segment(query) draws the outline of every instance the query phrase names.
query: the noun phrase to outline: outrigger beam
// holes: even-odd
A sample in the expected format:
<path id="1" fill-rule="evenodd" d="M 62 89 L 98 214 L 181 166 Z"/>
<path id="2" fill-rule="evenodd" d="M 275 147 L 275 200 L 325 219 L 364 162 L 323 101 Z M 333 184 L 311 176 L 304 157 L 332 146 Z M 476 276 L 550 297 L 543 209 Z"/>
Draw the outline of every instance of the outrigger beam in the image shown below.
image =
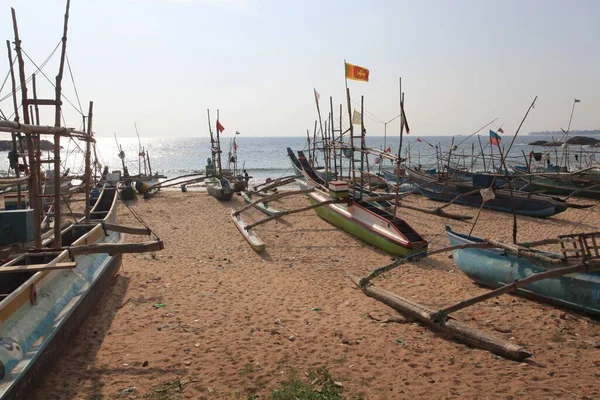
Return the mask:
<path id="1" fill-rule="evenodd" d="M 237 216 L 244 211 L 245 211 L 253 207 L 257 204 L 272 201 L 286 197 L 294 195 L 311 193 L 315 191 L 314 187 L 313 188 L 305 189 L 293 191 L 278 193 L 273 194 L 251 202 L 238 210 L 233 214 Z M 283 215 L 287 212 L 283 211 L 281 215 Z"/>
<path id="2" fill-rule="evenodd" d="M 298 209 L 283 211 L 280 214 L 271 216 L 267 218 L 260 220 L 252 224 L 247 225 L 244 229 L 249 230 L 257 226 L 265 223 L 282 216 L 307 211 L 312 209 L 337 203 L 346 203 L 346 200 L 339 200 L 335 199 L 333 200 L 329 200 L 318 203 L 305 207 Z"/>

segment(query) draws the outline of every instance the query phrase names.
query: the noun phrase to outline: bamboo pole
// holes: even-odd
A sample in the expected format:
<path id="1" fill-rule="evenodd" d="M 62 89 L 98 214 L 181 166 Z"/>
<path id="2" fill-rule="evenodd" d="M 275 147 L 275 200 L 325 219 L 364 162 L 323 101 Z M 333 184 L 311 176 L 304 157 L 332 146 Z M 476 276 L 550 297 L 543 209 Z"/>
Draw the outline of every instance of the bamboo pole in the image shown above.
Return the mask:
<path id="1" fill-rule="evenodd" d="M 237 210 L 232 215 L 236 216 L 245 211 L 253 207 L 257 204 L 272 201 L 286 197 L 301 194 L 305 194 L 310 193 L 315 191 L 315 188 L 308 188 L 310 189 L 305 189 L 286 192 L 278 193 L 273 194 L 262 198 L 257 200 L 252 201 L 248 204 Z"/>
<path id="2" fill-rule="evenodd" d="M 488 172 L 487 171 L 487 170 L 485 158 L 484 150 L 482 146 L 481 140 L 479 135 L 477 135 L 480 148 L 483 161 L 484 171 Z"/>
<path id="3" fill-rule="evenodd" d="M 30 198 L 30 202 L 34 211 L 34 245 L 38 248 L 42 246 L 41 231 L 41 200 L 38 195 L 38 187 L 39 175 L 36 167 L 34 146 L 31 134 L 26 134 L 30 171 L 29 190 Z M 19 75 L 21 86 L 21 98 L 23 113 L 23 120 L 25 124 L 29 124 L 30 120 L 29 111 L 27 105 L 27 89 L 24 63 L 18 29 L 15 9 L 11 8 L 12 17 L 15 42 L 14 41 L 19 67 Z M 4 125 L 17 126 L 16 132 L 22 131 L 22 125 L 18 122 L 4 121 L 0 121 L 0 126 Z"/>
<path id="4" fill-rule="evenodd" d="M 395 167 L 396 183 L 396 196 L 398 196 L 400 187 L 400 177 L 401 153 L 403 137 L 403 131 L 405 123 L 404 117 L 403 104 L 403 95 L 401 87 L 401 77 L 399 77 L 399 85 L 400 107 L 400 134 L 399 145 Z M 393 221 L 395 221 L 397 217 L 397 212 L 398 202 L 395 202 L 393 213 Z"/>
<path id="5" fill-rule="evenodd" d="M 305 207 L 298 209 L 283 211 L 276 215 L 258 221 L 252 224 L 247 225 L 244 229 L 249 230 L 259 225 L 263 224 L 272 220 L 280 217 L 286 215 L 298 213 L 310 210 L 316 208 L 332 204 L 345 202 L 336 199 L 334 200 L 329 200 L 318 203 Z"/>
<path id="6" fill-rule="evenodd" d="M 62 243 L 61 226 L 61 168 L 60 145 L 60 140 L 61 136 L 58 134 L 54 134 L 54 178 L 55 182 L 54 205 L 55 210 L 54 229 L 54 247 L 61 247 Z M 62 82 L 66 52 L 67 36 L 70 0 L 67 0 L 66 8 L 64 16 L 64 25 L 63 30 L 61 54 L 59 67 L 59 71 L 56 77 L 55 94 L 55 121 L 54 126 L 61 127 L 61 106 Z"/>
<path id="7" fill-rule="evenodd" d="M 54 135 L 59 134 L 60 136 L 69 138 L 71 137 L 86 141 L 87 139 L 87 133 L 82 131 L 76 130 L 73 128 L 58 127 L 50 126 L 33 125 L 28 122 L 20 123 L 12 121 L 0 120 L 0 131 L 9 132 L 21 132 L 26 134 L 47 135 Z M 29 112 L 27 112 L 28 120 L 29 118 Z M 23 116 L 25 117 L 25 111 Z"/>
<path id="8" fill-rule="evenodd" d="M 15 122 L 19 123 L 19 113 L 17 100 L 16 93 L 16 85 L 13 64 L 12 52 L 9 39 L 6 42 L 9 60 L 11 81 L 13 105 L 15 118 Z M 20 177 L 19 158 L 17 155 L 19 151 L 17 147 L 17 133 L 11 133 L 13 149 L 16 159 L 15 175 L 18 179 Z M 22 208 L 22 185 L 19 183 L 17 186 L 17 208 L 20 209 Z M 24 161 L 26 175 L 28 172 L 27 163 Z M 19 140 L 20 143 L 22 147 L 21 141 Z M 24 156 L 22 160 L 25 160 Z"/>
<path id="9" fill-rule="evenodd" d="M 371 280 L 404 264 L 408 262 L 413 261 L 409 258 L 403 258 L 395 261 L 385 266 L 378 268 L 374 270 L 368 275 L 360 280 L 360 288 L 370 283 Z M 427 254 L 428 257 L 439 253 L 449 252 L 455 250 L 469 248 L 491 248 L 490 244 L 484 242 L 482 243 L 471 243 L 452 246 L 442 248 L 430 251 Z"/>
<path id="10" fill-rule="evenodd" d="M 34 121 L 33 119 L 34 124 L 38 125 L 40 124 L 39 107 L 37 102 L 35 102 L 34 105 L 34 117 L 35 115 Z M 36 73 L 32 74 L 32 81 L 33 97 L 34 101 L 38 99 L 37 96 L 37 92 Z M 30 109 L 30 116 L 31 114 L 31 107 Z"/>
<path id="11" fill-rule="evenodd" d="M 361 286 L 361 281 L 355 277 L 349 277 L 366 295 L 375 299 L 393 308 L 397 311 L 422 323 L 436 332 L 441 332 L 450 335 L 457 340 L 467 345 L 483 349 L 506 358 L 517 361 L 521 361 L 531 356 L 531 353 L 519 346 L 487 334 L 458 321 L 451 319 L 439 322 L 436 321 L 437 314 L 424 306 L 410 301 L 395 294 L 369 284 L 365 286 Z"/>
<path id="12" fill-rule="evenodd" d="M 516 280 L 484 294 L 468 299 L 442 309 L 440 313 L 445 316 L 449 314 L 486 300 L 494 298 L 517 290 L 534 282 L 546 279 L 558 277 L 573 273 L 598 271 L 598 267 L 591 267 L 584 263 L 561 268 L 548 270 L 543 272 L 537 273 L 526 278 Z"/>
<path id="13" fill-rule="evenodd" d="M 89 223 L 91 206 L 90 203 L 91 181 L 91 147 L 92 129 L 93 107 L 93 103 L 94 102 L 90 101 L 89 106 L 88 117 L 88 121 L 87 132 L 90 140 L 86 141 L 85 166 L 85 221 Z"/>
<path id="14" fill-rule="evenodd" d="M 288 178 L 282 178 L 282 180 L 274 182 L 268 185 L 263 187 L 259 190 L 257 191 L 264 192 L 265 192 L 276 187 L 285 185 L 289 183 L 293 182 L 297 179 L 303 176 L 304 175 L 295 175 Z M 259 184 L 259 186 L 255 186 L 255 190 L 260 186 Z"/>

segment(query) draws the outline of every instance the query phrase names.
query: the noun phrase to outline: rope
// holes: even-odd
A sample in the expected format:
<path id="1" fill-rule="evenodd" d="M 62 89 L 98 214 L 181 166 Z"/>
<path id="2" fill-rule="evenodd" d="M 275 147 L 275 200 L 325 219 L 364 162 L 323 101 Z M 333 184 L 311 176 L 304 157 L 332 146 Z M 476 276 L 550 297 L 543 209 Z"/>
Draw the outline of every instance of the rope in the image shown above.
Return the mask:
<path id="1" fill-rule="evenodd" d="M 35 66 L 38 68 L 27 80 L 26 78 L 26 83 L 28 83 L 32 78 L 33 74 L 37 73 L 39 71 L 47 64 L 58 48 L 61 45 L 62 41 L 61 39 L 53 51 L 51 53 L 44 61 L 41 65 L 40 67 Z M 4 101 L 12 96 L 12 90 L 11 93 L 2 98 L 0 98 L 0 102 Z M 17 91 L 21 89 L 21 85 L 14 90 Z"/>
<path id="2" fill-rule="evenodd" d="M 70 64 L 68 55 L 66 53 L 66 59 L 69 72 L 77 100 L 79 106 L 79 110 L 82 115 L 84 115 L 80 99 L 78 93 L 75 83 L 73 75 Z"/>
<path id="3" fill-rule="evenodd" d="M 43 75 L 54 88 L 56 88 L 55 83 L 52 82 L 41 69 L 29 56 L 25 51 L 26 50 L 22 50 L 31 63 L 33 63 L 41 74 Z M 83 116 L 85 115 L 62 93 L 61 94 L 61 98 L 63 98 L 78 112 Z"/>
<path id="4" fill-rule="evenodd" d="M 575 225 L 571 231 L 570 230 L 569 234 L 572 234 L 588 217 L 591 213 L 596 207 L 600 202 L 596 202 L 593 207 L 590 208 L 590 209 L 583 218 L 579 221 L 577 225 Z"/>
<path id="5" fill-rule="evenodd" d="M 0 91 L 1 93 L 10 75 L 10 68 L 2 84 L 2 86 L 0 86 Z M 13 61 L 12 59 L 11 66 L 14 66 L 14 64 L 16 61 L 16 55 Z M 12 92 L 11 93 L 12 95 Z"/>

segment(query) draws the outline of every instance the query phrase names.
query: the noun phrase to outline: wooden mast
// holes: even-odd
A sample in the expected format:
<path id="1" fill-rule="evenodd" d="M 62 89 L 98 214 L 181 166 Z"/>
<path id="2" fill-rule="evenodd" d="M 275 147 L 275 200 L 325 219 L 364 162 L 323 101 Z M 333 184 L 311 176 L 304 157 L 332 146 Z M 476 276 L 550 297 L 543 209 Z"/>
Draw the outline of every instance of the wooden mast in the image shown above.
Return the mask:
<path id="1" fill-rule="evenodd" d="M 41 203 L 38 191 L 38 186 L 39 176 L 35 158 L 35 153 L 32 135 L 26 133 L 27 147 L 27 151 L 29 159 L 29 164 L 30 170 L 28 187 L 29 185 L 30 202 L 34 211 L 34 243 L 37 248 L 42 247 L 41 232 Z M 21 41 L 19 37 L 15 8 L 11 8 L 13 27 L 15 38 L 15 47 L 19 68 L 19 76 L 21 84 L 21 99 L 23 111 L 23 120 L 25 124 L 30 124 L 30 119 L 29 110 L 27 104 L 27 90 L 24 63 L 21 48 Z"/>
<path id="2" fill-rule="evenodd" d="M 405 122 L 405 118 L 403 106 L 403 96 L 401 86 L 401 76 L 399 79 L 400 109 L 400 134 L 399 145 L 396 163 L 395 169 L 396 181 L 396 199 L 399 195 L 400 181 L 400 175 L 399 177 L 401 158 L 401 154 L 403 135 L 403 130 Z M 396 220 L 397 216 L 398 201 L 395 201 L 394 205 L 393 220 L 394 221 Z"/>
<path id="3" fill-rule="evenodd" d="M 210 139 L 211 157 L 213 168 L 216 168 L 216 164 L 214 146 L 215 141 L 213 135 L 211 122 L 210 117 L 210 111 L 211 110 L 207 109 L 208 122 L 209 128 Z M 206 175 L 208 176 L 208 172 Z"/>
<path id="4" fill-rule="evenodd" d="M 54 179 L 55 181 L 54 196 L 54 247 L 62 247 L 61 234 L 61 183 L 60 134 L 54 134 Z M 61 127 L 61 100 L 62 82 L 66 52 L 67 36 L 70 0 L 67 0 L 66 8 L 64 18 L 64 24 L 62 40 L 62 45 L 59 71 L 56 77 L 55 96 L 55 127 Z"/>
<path id="5" fill-rule="evenodd" d="M 11 82 L 12 86 L 12 94 L 15 119 L 16 122 L 19 122 L 19 115 L 17 99 L 16 94 L 16 87 L 12 57 L 12 53 L 9 40 L 6 41 L 7 46 L 10 69 Z M 17 133 L 12 133 L 11 136 L 12 137 L 13 153 L 15 156 L 16 163 L 15 168 L 15 174 L 18 179 L 20 176 L 19 161 L 17 145 Z M 22 185 L 19 183 L 17 186 L 17 208 L 20 209 L 22 208 L 21 194 L 22 190 Z"/>
<path id="6" fill-rule="evenodd" d="M 216 131 L 217 141 L 217 152 L 218 170 L 218 174 L 219 178 L 221 178 L 222 172 L 221 157 L 220 136 L 220 132 L 219 128 L 220 124 L 219 119 L 219 109 L 217 109 Z"/>
<path id="7" fill-rule="evenodd" d="M 90 203 L 91 179 L 91 151 L 92 129 L 93 105 L 91 100 L 89 104 L 88 120 L 88 124 L 87 129 L 88 139 L 86 142 L 85 165 L 85 221 L 89 223 L 91 206 Z"/>

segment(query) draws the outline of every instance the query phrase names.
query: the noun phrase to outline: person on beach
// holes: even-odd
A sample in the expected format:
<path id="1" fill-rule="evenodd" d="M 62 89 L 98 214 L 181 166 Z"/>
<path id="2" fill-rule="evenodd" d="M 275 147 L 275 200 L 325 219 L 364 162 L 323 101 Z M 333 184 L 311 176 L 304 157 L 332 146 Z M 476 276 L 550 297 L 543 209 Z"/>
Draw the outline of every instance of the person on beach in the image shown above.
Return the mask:
<path id="1" fill-rule="evenodd" d="M 249 179 L 249 175 L 245 169 L 243 170 L 245 183 L 246 189 L 248 188 Z"/>

